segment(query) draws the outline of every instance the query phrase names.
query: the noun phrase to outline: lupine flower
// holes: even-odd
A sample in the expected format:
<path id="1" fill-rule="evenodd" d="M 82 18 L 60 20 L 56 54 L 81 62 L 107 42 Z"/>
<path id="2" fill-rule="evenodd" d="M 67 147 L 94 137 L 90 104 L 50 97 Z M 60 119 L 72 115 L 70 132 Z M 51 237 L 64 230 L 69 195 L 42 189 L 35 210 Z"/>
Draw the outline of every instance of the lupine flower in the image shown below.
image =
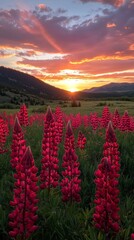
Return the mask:
<path id="1" fill-rule="evenodd" d="M 75 142 L 73 141 L 75 141 L 73 132 L 72 128 L 71 123 L 72 122 L 68 121 L 66 129 L 67 129 L 66 132 L 65 141 L 64 146 L 65 150 L 67 150 L 71 148 L 73 148 L 74 150 L 75 146 Z"/>
<path id="2" fill-rule="evenodd" d="M 131 240 L 134 240 L 134 233 L 132 233 L 131 236 Z"/>
<path id="3" fill-rule="evenodd" d="M 55 124 L 51 109 L 49 106 L 47 110 L 46 117 L 44 127 L 44 134 L 42 144 L 42 161 L 41 159 L 42 164 L 42 168 L 40 176 L 41 183 L 40 188 L 41 186 L 41 189 L 47 188 L 50 190 L 51 187 L 56 187 L 58 184 L 59 177 L 58 170 L 58 149 L 57 144 L 56 133 Z"/>
<path id="4" fill-rule="evenodd" d="M 112 121 L 113 125 L 114 128 L 118 128 L 120 125 L 120 117 L 119 113 L 117 109 L 115 109 L 115 111 L 112 117 Z"/>
<path id="5" fill-rule="evenodd" d="M 80 174 L 79 165 L 78 158 L 75 152 L 74 145 L 74 138 L 73 133 L 70 122 L 69 122 L 67 126 L 65 144 L 65 153 L 64 153 L 62 166 L 65 170 L 62 171 L 62 174 L 63 178 L 61 182 L 62 200 L 65 201 L 74 201 L 79 202 L 81 201 L 80 192 L 81 189 L 80 185 L 81 181 L 79 178 Z"/>
<path id="6" fill-rule="evenodd" d="M 72 124 L 72 126 L 75 130 L 76 129 L 80 126 L 81 126 L 82 122 L 82 118 L 79 112 L 78 114 L 75 115 L 77 116 L 72 116 L 71 120 Z"/>
<path id="7" fill-rule="evenodd" d="M 90 118 L 89 116 L 91 126 L 94 131 L 96 131 L 99 126 L 99 119 L 97 113 L 93 113 L 95 114 L 90 114 Z"/>
<path id="8" fill-rule="evenodd" d="M 63 114 L 60 107 L 56 107 L 55 114 L 55 120 L 56 128 L 57 142 L 59 144 L 61 142 L 63 134 Z"/>
<path id="9" fill-rule="evenodd" d="M 130 118 L 128 114 L 127 110 L 126 110 L 123 115 L 120 122 L 120 130 L 123 131 L 130 131 Z"/>
<path id="10" fill-rule="evenodd" d="M 103 156 L 108 158 L 111 162 L 112 160 L 112 164 L 114 164 L 116 168 L 117 173 L 117 177 L 118 177 L 118 173 L 120 169 L 120 165 L 119 163 L 120 159 L 119 154 L 120 156 L 119 149 L 118 151 L 119 146 L 117 142 L 116 138 L 112 124 L 112 122 L 110 121 L 107 128 L 106 132 L 105 141 L 103 148 Z"/>
<path id="11" fill-rule="evenodd" d="M 119 212 L 119 208 L 118 206 L 119 200 L 118 196 L 119 192 L 118 187 L 118 181 L 116 178 L 116 170 L 113 164 L 106 158 L 102 158 L 101 162 L 98 166 L 98 168 L 95 172 L 95 177 L 96 177 L 95 181 L 96 185 L 96 190 L 95 199 L 94 201 L 96 205 L 95 208 L 95 212 L 93 216 L 95 227 L 103 231 L 107 234 L 112 230 L 112 231 L 117 232 L 119 231 L 119 220 L 120 218 L 118 212 Z"/>
<path id="12" fill-rule="evenodd" d="M 21 126 L 28 126 L 28 113 L 27 108 L 25 104 L 22 104 L 20 108 L 20 110 L 18 114 L 19 121 Z"/>
<path id="13" fill-rule="evenodd" d="M 134 117 L 130 117 L 130 131 L 132 131 L 133 133 L 134 129 Z"/>
<path id="14" fill-rule="evenodd" d="M 19 122 L 18 118 L 16 116 L 13 132 L 12 140 L 11 151 L 12 149 L 11 154 L 11 158 L 10 162 L 12 166 L 12 168 L 16 168 L 17 165 L 20 161 L 22 157 L 23 156 L 26 149 L 26 142 L 24 138 L 24 133 L 23 135 L 22 129 Z"/>
<path id="15" fill-rule="evenodd" d="M 107 127 L 111 117 L 110 116 L 110 112 L 108 106 L 104 106 L 102 113 L 101 124 L 102 128 L 106 128 Z"/>
<path id="16" fill-rule="evenodd" d="M 84 115 L 83 117 L 83 121 L 84 127 L 88 127 L 90 122 L 89 117 L 88 115 Z"/>
<path id="17" fill-rule="evenodd" d="M 84 135 L 80 130 L 78 134 L 77 146 L 78 148 L 83 149 L 85 148 L 86 141 L 86 137 Z"/>
<path id="18" fill-rule="evenodd" d="M 36 213 L 37 209 L 38 209 L 37 204 L 38 200 L 36 197 L 38 189 L 37 183 L 38 179 L 36 176 L 36 174 L 38 170 L 34 165 L 34 161 L 30 147 L 28 147 L 25 153 L 22 158 L 20 163 L 18 163 L 14 177 L 16 180 L 14 184 L 13 197 L 13 201 L 10 201 L 10 205 L 14 208 L 12 212 L 9 215 L 9 225 L 12 229 L 9 233 L 10 237 L 14 238 L 15 239 L 21 239 L 25 240 L 29 238 L 31 235 L 38 227 L 35 223 L 38 217 Z"/>
<path id="19" fill-rule="evenodd" d="M 4 149 L 6 141 L 6 138 L 8 134 L 8 128 L 7 123 L 2 119 L 4 118 L 0 117 L 0 154 L 4 153 L 8 150 Z"/>
<path id="20" fill-rule="evenodd" d="M 94 218 L 95 226 L 101 230 L 102 230 L 107 234 L 112 230 L 115 232 L 119 231 L 119 220 L 120 218 L 118 213 L 119 209 L 118 205 L 119 201 L 118 195 L 119 195 L 118 185 L 119 171 L 120 170 L 119 157 L 118 145 L 116 141 L 116 137 L 111 122 L 109 122 L 106 132 L 106 138 L 105 136 L 106 141 L 104 145 L 103 157 L 100 164 L 99 163 L 98 168 L 95 173 L 96 179 L 95 178 L 96 188 L 95 201 L 94 201 L 96 205 L 95 209 Z"/>

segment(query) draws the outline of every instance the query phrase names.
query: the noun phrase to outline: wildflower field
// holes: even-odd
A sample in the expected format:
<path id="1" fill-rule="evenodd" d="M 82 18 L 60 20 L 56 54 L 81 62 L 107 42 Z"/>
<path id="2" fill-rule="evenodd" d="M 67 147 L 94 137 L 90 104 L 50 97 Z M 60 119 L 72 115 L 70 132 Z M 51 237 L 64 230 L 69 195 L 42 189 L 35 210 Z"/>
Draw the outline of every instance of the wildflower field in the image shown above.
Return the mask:
<path id="1" fill-rule="evenodd" d="M 114 109 L 106 105 L 102 107 L 101 111 L 94 111 L 94 108 L 85 114 L 79 112 L 75 114 L 75 110 L 72 108 L 71 113 L 66 113 L 58 106 L 52 108 L 48 107 L 44 113 L 30 113 L 25 104 L 22 104 L 19 110 L 14 113 L 9 113 L 3 110 L 0 115 L 0 240 L 7 240 L 11 239 L 22 240 L 30 239 L 35 240 L 110 240 L 130 240 L 134 239 L 134 115 L 127 108 L 122 110 L 118 106 Z"/>

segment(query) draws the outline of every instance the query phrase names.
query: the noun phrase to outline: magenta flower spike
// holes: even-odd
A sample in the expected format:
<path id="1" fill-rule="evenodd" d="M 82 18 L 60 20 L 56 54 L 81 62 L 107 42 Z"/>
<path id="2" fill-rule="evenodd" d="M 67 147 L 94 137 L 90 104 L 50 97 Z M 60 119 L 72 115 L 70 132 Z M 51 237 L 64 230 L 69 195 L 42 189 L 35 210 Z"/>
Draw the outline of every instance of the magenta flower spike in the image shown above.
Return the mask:
<path id="1" fill-rule="evenodd" d="M 131 236 L 131 240 L 134 240 L 134 233 L 132 233 Z"/>
<path id="2" fill-rule="evenodd" d="M 106 142 L 112 143 L 117 142 L 113 127 L 112 123 L 113 122 L 109 121 L 106 131 L 106 135 L 105 138 Z"/>
<path id="3" fill-rule="evenodd" d="M 14 200 L 10 201 L 10 204 L 13 208 L 12 212 L 9 215 L 9 226 L 11 227 L 11 231 L 9 233 L 10 237 L 11 237 L 16 240 L 17 239 L 24 240 L 28 239 L 31 235 L 38 227 L 35 223 L 38 217 L 36 213 L 38 209 L 37 204 L 38 203 L 37 194 L 38 188 L 37 183 L 38 179 L 36 176 L 38 169 L 34 166 L 34 161 L 30 147 L 27 147 L 22 159 L 18 164 L 16 168 L 16 172 L 14 175 L 15 180 L 13 194 L 13 199 Z"/>
<path id="4" fill-rule="evenodd" d="M 63 134 L 63 115 L 62 111 L 60 107 L 56 107 L 55 114 L 55 119 L 56 129 L 57 141 L 58 145 L 62 140 Z"/>
<path id="5" fill-rule="evenodd" d="M 90 124 L 94 132 L 95 131 L 98 129 L 99 125 L 99 118 L 97 114 L 98 113 L 92 113 L 94 114 L 90 114 Z"/>
<path id="6" fill-rule="evenodd" d="M 95 181 L 96 187 L 95 201 L 94 201 L 96 205 L 95 208 L 95 212 L 93 216 L 94 221 L 96 228 L 97 228 L 105 232 L 107 237 L 109 235 L 111 231 L 115 232 L 115 233 L 119 231 L 119 219 L 120 221 L 119 212 L 119 205 L 118 207 L 119 202 L 119 198 L 118 179 L 120 175 L 119 173 L 120 167 L 119 160 L 120 160 L 119 156 L 118 145 L 116 139 L 116 138 L 112 125 L 111 121 L 110 121 L 107 128 L 106 133 L 105 139 L 106 141 L 103 147 L 103 157 L 100 164 L 99 163 L 98 168 L 95 172 L 95 177 L 96 177 Z"/>
<path id="7" fill-rule="evenodd" d="M 65 150 L 72 148 L 74 149 L 75 147 L 75 142 L 73 141 L 75 141 L 73 132 L 72 128 L 71 123 L 72 122 L 68 121 L 66 129 L 66 133 L 64 146 Z"/>
<path id="8" fill-rule="evenodd" d="M 95 227 L 105 232 L 106 236 L 107 235 L 111 232 L 109 231 L 118 232 L 119 230 L 119 220 L 120 218 L 118 212 L 119 212 L 119 208 L 118 206 L 119 200 L 118 196 L 119 192 L 118 187 L 118 181 L 116 178 L 116 170 L 113 164 L 106 158 L 102 158 L 101 162 L 98 166 L 98 168 L 95 172 L 95 177 L 96 177 L 95 181 L 96 185 L 96 190 L 95 199 L 94 201 L 96 205 L 95 207 L 95 211 L 93 216 L 94 224 L 95 222 Z"/>
<path id="9" fill-rule="evenodd" d="M 74 137 L 70 122 L 68 122 L 67 127 L 65 141 L 65 153 L 64 153 L 62 166 L 64 170 L 62 172 L 63 180 L 62 178 L 61 184 L 62 200 L 66 202 L 68 201 L 73 202 L 73 201 L 78 202 L 82 201 L 81 200 L 80 193 L 81 188 L 80 185 L 81 181 L 79 178 L 79 177 L 81 173 L 79 169 L 79 165 L 78 158 L 75 152 L 74 145 Z"/>
<path id="10" fill-rule="evenodd" d="M 26 149 L 26 141 L 24 139 L 24 135 L 22 131 L 22 129 L 19 122 L 18 118 L 16 117 L 14 126 L 12 139 L 11 150 L 11 158 L 10 162 L 12 166 L 12 168 L 16 168 L 17 164 L 21 161 L 22 156 L 23 156 Z"/>
<path id="11" fill-rule="evenodd" d="M 86 142 L 86 138 L 82 132 L 80 131 L 79 130 L 77 142 L 77 147 L 80 149 L 84 149 L 85 147 Z"/>
<path id="12" fill-rule="evenodd" d="M 41 159 L 42 164 L 41 175 L 40 173 L 41 186 L 40 184 L 41 189 L 48 188 L 49 191 L 51 187 L 55 187 L 54 188 L 58 186 L 59 177 L 58 168 L 58 163 L 59 161 L 57 155 L 58 157 L 58 151 L 56 135 L 56 131 L 55 124 L 52 112 L 50 107 L 48 107 L 45 120 L 44 129 L 44 134 L 42 144 L 42 161 Z"/>
<path id="13" fill-rule="evenodd" d="M 29 125 L 28 120 L 28 113 L 27 108 L 25 104 L 22 104 L 20 108 L 20 110 L 18 114 L 19 121 L 21 126 L 28 126 Z"/>
<path id="14" fill-rule="evenodd" d="M 126 110 L 123 115 L 120 122 L 120 130 L 123 131 L 128 131 L 129 133 L 130 129 L 130 118 L 128 114 L 128 111 Z"/>
<path id="15" fill-rule="evenodd" d="M 108 158 L 108 159 L 113 162 L 112 163 L 116 168 L 117 174 L 117 176 L 120 169 L 120 162 L 119 164 L 120 159 L 120 155 L 119 150 L 118 151 L 119 146 L 117 142 L 116 138 L 112 124 L 112 122 L 110 121 L 106 130 L 106 134 L 105 139 L 106 140 L 103 147 L 103 156 Z"/>
<path id="16" fill-rule="evenodd" d="M 0 117 L 0 154 L 2 154 L 8 151 L 5 149 L 5 147 L 6 140 L 8 133 L 8 128 L 7 124 L 1 116 Z"/>
<path id="17" fill-rule="evenodd" d="M 116 128 L 114 129 L 119 128 L 120 124 L 120 117 L 119 113 L 117 109 L 115 109 L 115 111 L 112 117 L 112 119 L 113 127 Z"/>
<path id="18" fill-rule="evenodd" d="M 102 128 L 106 128 L 107 127 L 111 117 L 110 114 L 110 112 L 108 106 L 104 106 L 102 113 L 101 124 Z"/>

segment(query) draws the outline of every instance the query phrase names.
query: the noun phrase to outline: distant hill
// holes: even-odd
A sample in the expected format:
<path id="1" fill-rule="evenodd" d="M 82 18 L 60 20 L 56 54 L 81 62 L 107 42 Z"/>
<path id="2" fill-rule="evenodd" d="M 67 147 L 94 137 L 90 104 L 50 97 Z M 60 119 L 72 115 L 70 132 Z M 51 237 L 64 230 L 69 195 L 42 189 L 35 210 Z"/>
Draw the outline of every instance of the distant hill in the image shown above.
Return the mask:
<path id="1" fill-rule="evenodd" d="M 121 95 L 131 93 L 133 92 L 134 94 L 134 83 L 110 83 L 103 86 L 99 87 L 94 87 L 90 89 L 87 89 L 83 90 L 83 92 L 88 93 L 103 93 L 105 96 L 105 93 L 110 94 L 112 93 L 117 95 Z"/>
<path id="2" fill-rule="evenodd" d="M 15 91 L 19 93 L 26 94 L 34 95 L 40 97 L 44 99 L 67 99 L 69 96 L 69 92 L 55 87 L 45 83 L 37 78 L 25 73 L 23 73 L 19 71 L 1 66 L 0 69 L 0 88 L 6 88 L 6 90 L 12 91 L 16 90 Z"/>

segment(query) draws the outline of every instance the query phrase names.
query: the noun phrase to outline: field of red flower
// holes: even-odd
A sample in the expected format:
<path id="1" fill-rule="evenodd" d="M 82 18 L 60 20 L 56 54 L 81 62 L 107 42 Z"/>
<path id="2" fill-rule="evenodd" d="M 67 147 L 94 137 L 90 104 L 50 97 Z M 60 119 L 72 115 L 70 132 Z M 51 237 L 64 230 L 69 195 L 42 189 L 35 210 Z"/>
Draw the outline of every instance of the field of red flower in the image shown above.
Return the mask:
<path id="1" fill-rule="evenodd" d="M 35 113 L 29 116 L 27 107 L 23 103 L 18 113 L 9 115 L 5 112 L 1 113 L 0 118 L 0 239 L 7 240 L 11 239 L 24 240 L 28 239 L 39 240 L 103 240 L 130 240 L 134 239 L 134 167 L 134 117 L 129 115 L 127 110 L 121 116 L 117 108 L 112 114 L 107 106 L 104 106 L 101 116 L 95 112 L 88 115 L 74 114 L 67 115 L 57 106 L 53 112 L 49 106 L 46 113 Z"/>

